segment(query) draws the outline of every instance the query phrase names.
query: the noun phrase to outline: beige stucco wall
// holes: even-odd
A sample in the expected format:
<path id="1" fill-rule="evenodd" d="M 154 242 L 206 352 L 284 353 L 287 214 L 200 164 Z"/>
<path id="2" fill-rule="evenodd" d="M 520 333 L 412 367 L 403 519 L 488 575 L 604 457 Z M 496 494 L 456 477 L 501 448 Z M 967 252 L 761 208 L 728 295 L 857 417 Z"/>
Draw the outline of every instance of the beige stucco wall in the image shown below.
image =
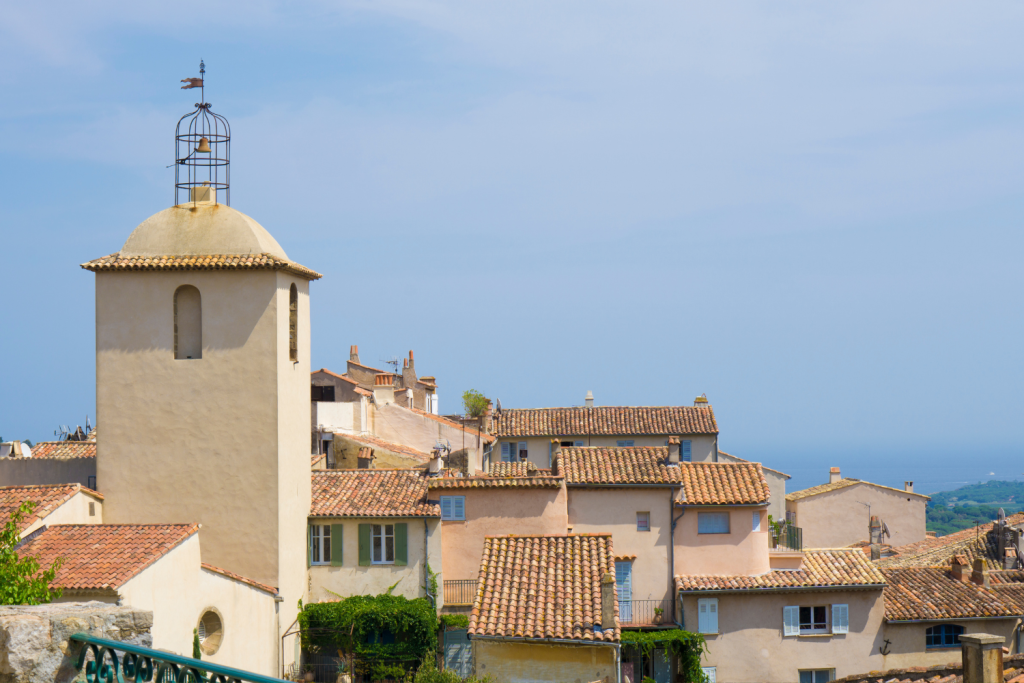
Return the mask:
<path id="1" fill-rule="evenodd" d="M 479 434 L 436 420 L 393 403 L 383 405 L 371 404 L 367 416 L 370 427 L 369 433 L 387 441 L 405 445 L 420 451 L 430 453 L 439 439 L 447 440 L 453 452 L 465 449 L 472 454 L 473 472 L 481 468 L 484 440 Z"/>
<path id="2" fill-rule="evenodd" d="M 489 676 L 494 680 L 503 683 L 539 683 L 543 682 L 564 683 L 598 681 L 602 680 L 616 681 L 615 648 L 610 645 L 585 645 L 581 646 L 506 642 L 481 639 L 471 640 L 474 674 L 479 677 Z"/>
<path id="3" fill-rule="evenodd" d="M 482 489 L 431 489 L 429 498 L 436 500 L 445 495 L 465 495 L 465 520 L 443 521 L 443 578 L 450 580 L 477 579 L 485 536 L 513 534 L 520 535 L 565 534 L 568 522 L 566 490 L 564 485 L 557 489 L 544 488 Z"/>
<path id="4" fill-rule="evenodd" d="M 628 489 L 624 488 L 582 488 L 570 487 L 568 497 L 568 518 L 574 533 L 611 533 L 614 555 L 621 556 L 636 555 L 632 571 L 632 600 L 659 600 L 672 597 L 673 581 L 669 566 L 670 521 L 671 494 L 676 489 L 668 487 Z M 636 531 L 636 512 L 650 512 L 651 532 Z"/>
<path id="5" fill-rule="evenodd" d="M 769 535 L 767 521 L 767 506 L 755 507 L 687 507 L 676 528 L 676 575 L 757 575 L 770 571 L 769 552 Z M 730 534 L 698 534 L 698 513 L 703 511 L 729 512 L 730 518 Z M 760 532 L 753 532 L 753 512 L 760 515 Z"/>
<path id="6" fill-rule="evenodd" d="M 391 593 L 409 598 L 425 597 L 426 574 L 424 563 L 425 542 L 429 547 L 427 558 L 432 571 L 440 574 L 442 565 L 442 545 L 440 519 L 426 519 L 426 536 L 423 518 L 340 519 L 310 518 L 309 524 L 340 524 L 344 525 L 343 566 L 315 565 L 309 568 L 308 594 L 307 602 L 335 601 L 339 596 L 346 597 L 357 595 L 379 595 L 395 585 Z M 406 523 L 408 527 L 408 565 L 359 565 L 358 528 L 360 524 L 391 524 Z M 438 576 L 438 609 L 443 605 L 442 577 Z"/>
<path id="7" fill-rule="evenodd" d="M 68 500 L 43 518 L 37 520 L 24 529 L 21 534 L 22 538 L 44 525 L 49 526 L 60 524 L 99 524 L 103 523 L 102 499 L 83 491 L 79 491 Z M 93 502 L 93 514 L 90 515 L 89 504 Z"/>
<path id="8" fill-rule="evenodd" d="M 846 547 L 856 542 L 869 540 L 869 516 L 878 516 L 887 526 L 892 536 L 884 541 L 896 547 L 925 539 L 927 499 L 920 496 L 860 483 L 795 501 L 787 501 L 787 510 L 796 513 L 795 524 L 802 528 L 804 546 L 810 548 Z"/>
<path id="9" fill-rule="evenodd" d="M 0 486 L 65 484 L 78 483 L 84 486 L 89 486 L 89 476 L 96 476 L 96 458 L 2 458 L 0 462 Z"/>
<path id="10" fill-rule="evenodd" d="M 785 519 L 786 503 L 786 483 L 789 477 L 779 472 L 765 468 L 762 464 L 762 471 L 770 490 L 770 501 L 768 511 L 775 521 L 781 521 Z M 719 450 L 719 462 L 728 463 L 741 463 L 749 461 Z"/>
<path id="11" fill-rule="evenodd" d="M 562 441 L 582 441 L 584 446 L 601 447 L 615 447 L 618 440 L 634 440 L 634 447 L 667 447 L 668 435 L 646 436 L 568 436 L 519 437 L 515 438 L 502 437 L 496 441 L 491 459 L 496 462 L 501 460 L 501 443 L 516 443 L 527 442 L 528 460 L 539 468 L 551 468 L 551 439 L 556 438 Z M 692 441 L 691 448 L 692 462 L 714 461 L 717 438 L 713 435 L 684 435 L 680 438 Z"/>
<path id="12" fill-rule="evenodd" d="M 881 658 L 883 663 L 880 668 L 885 669 L 940 665 L 960 659 L 960 645 L 950 648 L 928 649 L 926 645 L 926 630 L 938 623 L 956 624 L 964 628 L 966 633 L 984 633 L 1002 636 L 1006 639 L 1005 646 L 1010 648 L 1010 654 L 1017 654 L 1015 633 L 1020 619 L 986 619 L 982 620 L 958 621 L 954 620 L 931 623 L 886 623 L 884 627 L 884 637 L 891 642 L 886 648 L 889 654 Z"/>
<path id="13" fill-rule="evenodd" d="M 727 594 L 700 596 L 687 594 L 682 597 L 684 628 L 696 631 L 698 597 L 718 597 L 719 635 L 705 634 L 708 651 L 702 661 L 702 666 L 715 666 L 718 681 L 742 681 L 750 683 L 797 682 L 800 669 L 835 669 L 836 678 L 883 668 L 879 647 L 883 645 L 882 620 L 885 612 L 881 589 L 869 591 L 824 591 L 784 593 L 766 592 L 755 595 Z M 847 603 L 849 610 L 849 634 L 783 637 L 783 607 L 788 605 L 809 606 Z"/>

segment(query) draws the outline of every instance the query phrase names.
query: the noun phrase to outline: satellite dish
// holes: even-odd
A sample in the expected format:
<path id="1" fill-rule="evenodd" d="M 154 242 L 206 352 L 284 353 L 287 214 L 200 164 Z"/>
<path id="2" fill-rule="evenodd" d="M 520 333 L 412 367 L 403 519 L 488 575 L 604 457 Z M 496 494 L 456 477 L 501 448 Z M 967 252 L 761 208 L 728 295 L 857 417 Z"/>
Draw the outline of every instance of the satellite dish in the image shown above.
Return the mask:
<path id="1" fill-rule="evenodd" d="M 502 410 L 501 402 L 500 399 L 496 399 L 496 409 L 498 414 L 500 414 Z"/>
<path id="2" fill-rule="evenodd" d="M 887 537 L 891 538 L 891 535 L 889 530 L 887 526 L 883 520 L 882 525 L 882 538 Z"/>

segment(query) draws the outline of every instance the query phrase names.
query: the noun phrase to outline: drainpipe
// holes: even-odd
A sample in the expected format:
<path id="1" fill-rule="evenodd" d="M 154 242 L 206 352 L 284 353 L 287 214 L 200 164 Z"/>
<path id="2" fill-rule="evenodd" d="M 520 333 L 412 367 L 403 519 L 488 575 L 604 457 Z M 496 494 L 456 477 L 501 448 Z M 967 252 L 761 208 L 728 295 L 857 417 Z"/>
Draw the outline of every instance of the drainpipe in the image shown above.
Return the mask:
<path id="1" fill-rule="evenodd" d="M 675 493 L 681 490 L 681 486 L 674 489 L 670 489 L 670 517 L 671 521 L 670 528 L 670 576 L 672 600 L 671 617 L 674 624 L 681 630 L 684 628 L 678 619 L 677 612 L 678 593 L 674 581 L 675 572 L 674 557 L 675 533 L 678 521 L 682 518 L 685 513 L 685 507 L 681 507 L 681 511 L 678 517 L 673 517 Z"/>
<path id="2" fill-rule="evenodd" d="M 424 518 L 424 551 L 425 593 L 427 598 L 436 612 L 436 597 L 431 594 L 430 587 L 429 551 L 429 531 L 427 518 Z"/>

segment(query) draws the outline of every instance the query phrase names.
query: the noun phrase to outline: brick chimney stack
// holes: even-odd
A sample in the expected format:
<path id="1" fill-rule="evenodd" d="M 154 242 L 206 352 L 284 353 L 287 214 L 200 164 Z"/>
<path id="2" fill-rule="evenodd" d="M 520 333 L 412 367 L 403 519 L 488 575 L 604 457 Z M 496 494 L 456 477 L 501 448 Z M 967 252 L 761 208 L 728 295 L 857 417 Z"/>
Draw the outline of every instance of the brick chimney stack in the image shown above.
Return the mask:
<path id="1" fill-rule="evenodd" d="M 413 350 L 409 350 L 408 361 L 408 366 L 409 368 L 414 370 L 415 366 L 414 365 L 414 355 Z"/>
<path id="2" fill-rule="evenodd" d="M 971 576 L 971 582 L 984 588 L 989 588 L 990 585 L 989 580 L 988 571 L 982 558 L 975 558 L 973 565 L 973 570 Z"/>
<path id="3" fill-rule="evenodd" d="M 870 545 L 870 556 L 871 560 L 879 560 L 881 551 L 881 536 L 882 538 L 881 522 L 878 516 L 872 515 L 869 521 Z"/>
<path id="4" fill-rule="evenodd" d="M 679 465 L 680 461 L 680 452 L 681 444 L 679 436 L 670 436 L 668 442 L 668 465 Z"/>
<path id="5" fill-rule="evenodd" d="M 951 573 L 954 579 L 964 582 L 970 582 L 970 576 L 966 573 L 966 569 L 968 566 L 968 561 L 965 555 L 954 555 L 951 561 Z"/>
<path id="6" fill-rule="evenodd" d="M 607 572 L 602 576 L 601 583 L 601 625 L 602 629 L 611 629 L 615 628 L 615 577 L 611 572 Z"/>
<path id="7" fill-rule="evenodd" d="M 358 349 L 358 345 L 350 345 L 350 358 L 349 360 L 354 362 L 359 363 Z"/>
<path id="8" fill-rule="evenodd" d="M 490 434 L 492 429 L 493 411 L 493 402 L 488 398 L 481 423 L 481 428 L 484 434 Z"/>
<path id="9" fill-rule="evenodd" d="M 839 467 L 830 467 L 829 482 L 830 484 L 839 482 L 841 479 L 841 472 Z"/>
<path id="10" fill-rule="evenodd" d="M 555 472 L 553 473 L 557 474 L 557 471 L 561 454 L 561 445 L 559 439 L 551 439 L 551 457 L 552 467 Z"/>

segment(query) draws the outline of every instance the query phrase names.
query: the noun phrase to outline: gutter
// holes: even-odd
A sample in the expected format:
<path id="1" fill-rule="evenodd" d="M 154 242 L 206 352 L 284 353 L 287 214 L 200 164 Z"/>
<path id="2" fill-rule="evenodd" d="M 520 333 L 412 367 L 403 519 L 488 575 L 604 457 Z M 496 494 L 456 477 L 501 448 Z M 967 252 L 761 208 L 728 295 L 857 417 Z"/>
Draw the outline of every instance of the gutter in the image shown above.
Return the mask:
<path id="1" fill-rule="evenodd" d="M 425 594 L 435 611 L 437 610 L 436 603 L 436 596 L 432 595 L 430 591 L 430 579 L 429 556 L 429 531 L 427 518 L 424 518 L 424 561 L 425 583 Z"/>
<path id="2" fill-rule="evenodd" d="M 950 617 L 938 619 L 894 620 L 885 619 L 887 624 L 907 624 L 930 623 L 943 623 L 955 621 L 982 621 L 996 619 L 1024 619 L 1024 615 L 1003 615 L 1001 616 L 973 617 Z"/>
<path id="3" fill-rule="evenodd" d="M 676 491 L 673 491 L 670 496 L 670 572 L 672 585 L 671 588 L 672 597 L 671 618 L 674 624 L 681 630 L 685 630 L 678 618 L 677 611 L 677 604 L 679 601 L 679 591 L 675 584 L 675 565 L 674 561 L 675 531 L 678 523 L 685 514 L 686 505 L 680 505 L 681 511 L 678 517 L 673 517 L 672 515 L 676 505 L 675 500 Z M 682 486 L 678 486 L 675 490 L 682 491 Z"/>
<path id="4" fill-rule="evenodd" d="M 715 589 L 711 590 L 687 590 L 679 589 L 680 595 L 742 594 L 773 593 L 808 592 L 826 592 L 872 590 L 882 590 L 888 584 L 860 584 L 858 585 L 816 586 L 788 587 Z"/>
<path id="5" fill-rule="evenodd" d="M 692 508 L 704 508 L 727 507 L 739 507 L 743 508 L 752 507 L 762 507 L 766 505 L 770 505 L 770 500 L 757 503 L 675 503 L 676 507 L 683 508 L 689 507 Z"/>

